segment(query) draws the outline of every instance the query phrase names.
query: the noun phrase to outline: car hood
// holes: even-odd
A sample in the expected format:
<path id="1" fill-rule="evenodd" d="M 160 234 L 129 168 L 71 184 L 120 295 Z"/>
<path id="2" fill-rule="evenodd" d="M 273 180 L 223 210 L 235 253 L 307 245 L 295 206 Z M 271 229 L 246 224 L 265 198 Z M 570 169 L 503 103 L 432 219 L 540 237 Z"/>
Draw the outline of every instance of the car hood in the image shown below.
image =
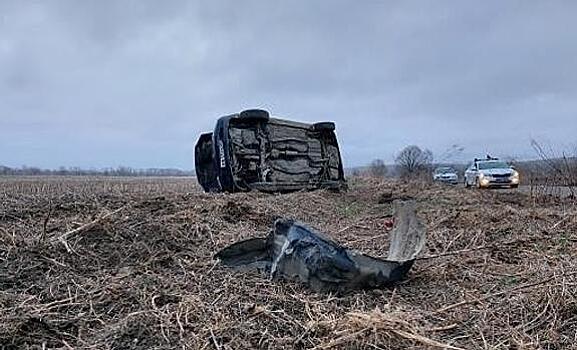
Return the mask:
<path id="1" fill-rule="evenodd" d="M 493 176 L 494 175 L 507 175 L 511 176 L 513 173 L 514 172 L 510 169 L 502 168 L 503 169 L 496 168 L 498 169 L 487 169 L 481 170 L 479 171 L 485 175 L 489 175 Z"/>

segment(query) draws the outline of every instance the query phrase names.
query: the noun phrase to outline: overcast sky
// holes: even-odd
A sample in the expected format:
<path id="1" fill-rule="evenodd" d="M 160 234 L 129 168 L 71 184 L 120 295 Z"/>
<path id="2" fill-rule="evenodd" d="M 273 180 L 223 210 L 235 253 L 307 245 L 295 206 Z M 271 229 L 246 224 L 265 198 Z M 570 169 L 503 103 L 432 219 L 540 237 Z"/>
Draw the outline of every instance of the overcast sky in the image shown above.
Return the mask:
<path id="1" fill-rule="evenodd" d="M 40 1 L 0 0 L 0 165 L 53 167 L 64 166 L 100 167 L 113 166 L 193 168 L 193 146 L 200 132 L 211 130 L 217 117 L 254 107 L 268 109 L 273 115 L 304 121 L 335 121 L 346 167 L 363 165 L 378 157 L 390 162 L 401 148 L 412 143 L 431 149 L 439 160 L 454 143 L 466 148 L 456 161 L 490 152 L 498 156 L 533 157 L 529 139 L 534 138 L 563 147 L 574 147 L 577 143 L 577 1 L 316 1 L 236 1 L 100 0 Z"/>

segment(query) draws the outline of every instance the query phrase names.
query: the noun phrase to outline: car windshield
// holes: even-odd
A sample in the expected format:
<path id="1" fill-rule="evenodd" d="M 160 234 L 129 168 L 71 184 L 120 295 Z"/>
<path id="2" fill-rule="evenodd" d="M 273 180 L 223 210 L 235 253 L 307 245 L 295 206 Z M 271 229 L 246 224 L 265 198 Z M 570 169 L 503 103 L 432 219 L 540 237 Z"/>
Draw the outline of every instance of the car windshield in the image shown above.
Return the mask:
<path id="1" fill-rule="evenodd" d="M 450 167 L 440 167 L 435 170 L 435 173 L 440 174 L 452 173 L 456 172 Z"/>
<path id="2" fill-rule="evenodd" d="M 480 162 L 479 161 L 478 166 L 480 170 L 491 169 L 496 169 L 509 168 L 511 167 L 504 162 L 498 161 L 487 161 L 485 162 Z"/>

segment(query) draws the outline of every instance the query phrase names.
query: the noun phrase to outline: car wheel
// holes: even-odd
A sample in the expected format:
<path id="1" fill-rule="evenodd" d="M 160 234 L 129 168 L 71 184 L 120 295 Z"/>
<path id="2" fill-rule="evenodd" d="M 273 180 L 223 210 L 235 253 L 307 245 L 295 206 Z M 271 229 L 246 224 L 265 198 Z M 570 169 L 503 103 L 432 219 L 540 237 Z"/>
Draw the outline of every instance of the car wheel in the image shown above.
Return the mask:
<path id="1" fill-rule="evenodd" d="M 335 129 L 335 123 L 331 122 L 321 122 L 313 124 L 313 130 L 318 131 L 334 131 Z"/>
<path id="2" fill-rule="evenodd" d="M 513 189 L 519 188 L 517 187 L 520 185 L 517 184 L 509 186 Z"/>
<path id="3" fill-rule="evenodd" d="M 245 110 L 240 113 L 239 117 L 244 120 L 247 120 L 257 122 L 267 122 L 270 118 L 269 112 L 265 110 L 255 109 L 251 109 L 249 110 Z"/>

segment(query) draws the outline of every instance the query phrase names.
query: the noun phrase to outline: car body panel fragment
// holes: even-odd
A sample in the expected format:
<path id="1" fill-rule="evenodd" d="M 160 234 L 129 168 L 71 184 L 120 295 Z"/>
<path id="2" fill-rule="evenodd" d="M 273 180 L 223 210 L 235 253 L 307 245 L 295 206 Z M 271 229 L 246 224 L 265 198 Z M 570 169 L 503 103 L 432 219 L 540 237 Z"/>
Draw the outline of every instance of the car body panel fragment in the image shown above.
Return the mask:
<path id="1" fill-rule="evenodd" d="M 267 272 L 271 279 L 281 278 L 298 281 L 306 284 L 315 291 L 332 292 L 345 292 L 358 289 L 370 289 L 390 286 L 404 279 L 414 263 L 416 257 L 425 246 L 426 234 L 424 226 L 416 215 L 414 201 L 401 202 L 395 200 L 395 225 L 391 233 L 391 241 L 388 259 L 372 257 L 347 248 L 331 240 L 307 225 L 288 219 L 280 219 L 275 222 L 272 230 L 267 237 L 251 239 L 235 243 L 218 252 L 215 256 L 222 265 L 241 268 L 260 268 Z"/>

